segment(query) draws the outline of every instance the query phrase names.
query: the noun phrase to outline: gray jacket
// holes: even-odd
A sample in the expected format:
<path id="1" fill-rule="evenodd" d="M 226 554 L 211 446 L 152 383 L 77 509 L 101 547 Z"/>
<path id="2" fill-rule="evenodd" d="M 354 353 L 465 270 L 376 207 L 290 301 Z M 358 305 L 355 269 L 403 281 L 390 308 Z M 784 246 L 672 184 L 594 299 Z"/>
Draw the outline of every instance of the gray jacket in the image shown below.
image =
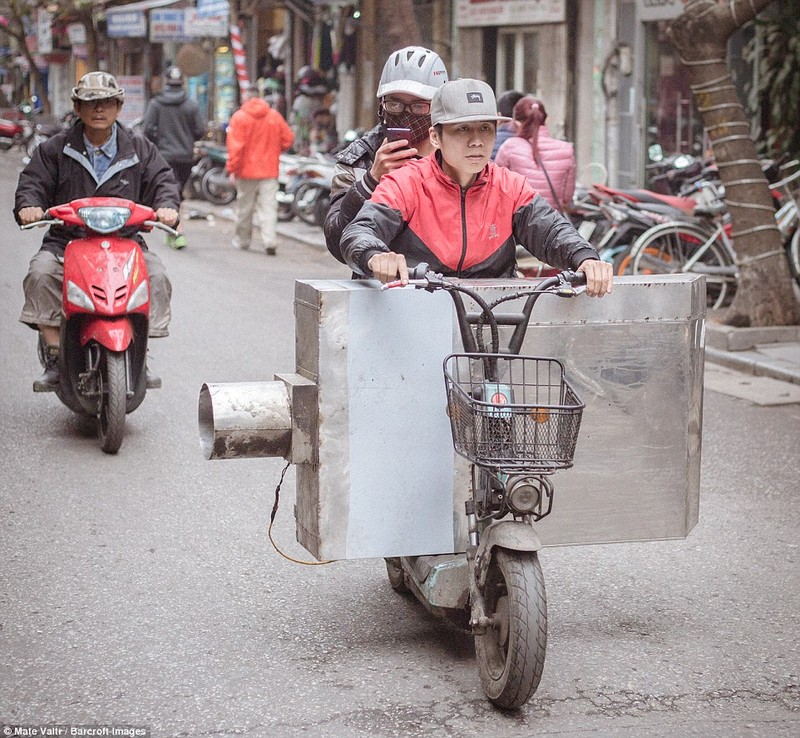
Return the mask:
<path id="1" fill-rule="evenodd" d="M 190 99 L 181 87 L 167 86 L 164 90 L 153 98 L 148 104 L 143 121 L 143 129 L 146 137 L 155 143 L 165 160 L 171 163 L 190 163 L 193 159 L 194 142 L 203 138 L 205 134 L 205 125 L 196 102 Z"/>

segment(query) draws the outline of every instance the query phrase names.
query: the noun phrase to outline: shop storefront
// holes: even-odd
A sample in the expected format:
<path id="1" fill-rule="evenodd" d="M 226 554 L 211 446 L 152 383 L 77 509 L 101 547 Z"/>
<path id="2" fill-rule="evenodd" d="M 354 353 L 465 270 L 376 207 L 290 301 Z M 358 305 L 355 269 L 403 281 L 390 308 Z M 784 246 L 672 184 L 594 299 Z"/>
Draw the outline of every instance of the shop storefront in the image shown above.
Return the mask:
<path id="1" fill-rule="evenodd" d="M 563 138 L 567 133 L 567 124 L 569 65 L 569 50 L 566 18 L 567 0 L 457 0 L 455 22 L 458 32 L 458 47 L 457 68 L 460 76 L 473 76 L 486 79 L 499 94 L 506 90 L 516 89 L 541 98 L 547 106 L 550 134 Z M 481 49 L 482 54 L 468 53 L 476 48 Z"/>

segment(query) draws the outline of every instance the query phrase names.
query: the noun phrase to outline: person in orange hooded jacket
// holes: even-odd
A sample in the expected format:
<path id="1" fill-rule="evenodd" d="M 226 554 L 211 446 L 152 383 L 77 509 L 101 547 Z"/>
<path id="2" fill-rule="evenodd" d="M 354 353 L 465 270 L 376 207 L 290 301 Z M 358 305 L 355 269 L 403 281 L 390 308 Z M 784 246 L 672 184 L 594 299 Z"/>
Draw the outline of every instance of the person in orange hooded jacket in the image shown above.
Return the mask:
<path id="1" fill-rule="evenodd" d="M 276 233 L 278 177 L 280 154 L 292 146 L 294 135 L 286 120 L 264 100 L 260 98 L 257 86 L 253 85 L 246 91 L 242 105 L 232 116 L 227 129 L 226 145 L 228 155 L 226 169 L 237 187 L 237 216 L 233 245 L 240 249 L 249 249 L 251 244 L 254 212 L 258 214 L 261 236 L 267 255 L 277 254 L 277 237 Z"/>

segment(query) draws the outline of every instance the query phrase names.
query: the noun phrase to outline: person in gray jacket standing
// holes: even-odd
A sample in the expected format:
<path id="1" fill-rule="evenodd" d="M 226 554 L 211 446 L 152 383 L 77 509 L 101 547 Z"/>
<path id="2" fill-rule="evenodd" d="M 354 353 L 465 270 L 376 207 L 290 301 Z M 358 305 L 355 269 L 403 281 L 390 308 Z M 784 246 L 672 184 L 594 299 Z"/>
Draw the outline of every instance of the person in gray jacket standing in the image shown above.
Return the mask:
<path id="1" fill-rule="evenodd" d="M 185 185 L 190 175 L 193 164 L 194 142 L 203 138 L 205 134 L 205 125 L 197 103 L 189 98 L 183 87 L 185 77 L 179 67 L 173 66 L 166 71 L 164 78 L 164 89 L 149 101 L 143 120 L 143 129 L 146 137 L 155 143 L 163 157 L 174 171 L 182 198 Z M 167 244 L 179 250 L 186 246 L 186 239 L 179 224 L 177 237 L 167 236 Z"/>

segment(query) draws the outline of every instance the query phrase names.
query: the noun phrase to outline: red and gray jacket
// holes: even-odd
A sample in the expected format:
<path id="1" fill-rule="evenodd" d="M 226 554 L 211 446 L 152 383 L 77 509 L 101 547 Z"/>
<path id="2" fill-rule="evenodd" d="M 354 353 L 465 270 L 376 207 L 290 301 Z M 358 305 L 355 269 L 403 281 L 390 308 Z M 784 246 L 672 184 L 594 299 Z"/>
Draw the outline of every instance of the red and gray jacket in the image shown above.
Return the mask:
<path id="1" fill-rule="evenodd" d="M 359 275 L 372 276 L 366 264 L 375 253 L 393 251 L 404 255 L 411 266 L 426 261 L 433 270 L 449 276 L 469 278 L 498 278 L 514 276 L 516 244 L 520 245 L 546 264 L 561 269 L 576 269 L 585 259 L 599 259 L 596 251 L 581 237 L 570 223 L 533 190 L 523 176 L 489 163 L 469 188 L 462 191 L 459 185 L 443 172 L 436 152 L 382 177 L 370 200 L 365 202 L 358 215 L 343 231 L 341 249 L 346 262 Z"/>

